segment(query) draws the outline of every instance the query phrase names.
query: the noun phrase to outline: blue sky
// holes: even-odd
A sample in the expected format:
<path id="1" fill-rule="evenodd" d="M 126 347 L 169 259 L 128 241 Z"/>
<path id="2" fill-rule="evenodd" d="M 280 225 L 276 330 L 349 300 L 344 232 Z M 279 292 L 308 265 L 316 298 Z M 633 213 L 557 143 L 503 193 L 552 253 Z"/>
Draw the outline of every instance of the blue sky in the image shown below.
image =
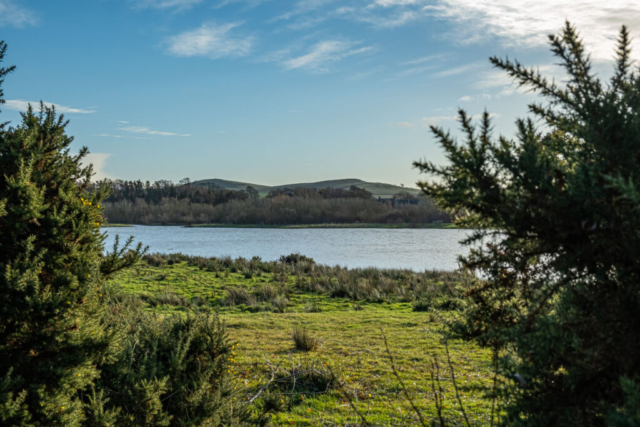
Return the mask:
<path id="1" fill-rule="evenodd" d="M 56 105 L 70 121 L 69 132 L 75 136 L 74 150 L 87 145 L 99 177 L 146 180 L 223 178 L 271 185 L 344 178 L 354 178 L 412 186 L 420 177 L 410 164 L 421 157 L 444 163 L 443 155 L 427 128 L 430 123 L 456 130 L 455 111 L 460 106 L 475 116 L 485 109 L 494 114 L 496 132 L 511 134 L 515 117 L 523 116 L 534 96 L 515 89 L 503 74 L 491 68 L 487 58 L 492 55 L 515 57 L 562 81 L 562 77 L 547 49 L 546 34 L 559 31 L 566 17 L 578 25 L 587 42 L 597 69 L 608 72 L 617 30 L 625 22 L 632 31 L 640 27 L 640 6 L 637 1 L 467 0 L 72 0 L 0 0 L 0 35 L 10 45 L 6 62 L 19 68 L 5 81 L 5 103 L 0 119 L 16 122 L 27 103 L 42 100 Z"/>

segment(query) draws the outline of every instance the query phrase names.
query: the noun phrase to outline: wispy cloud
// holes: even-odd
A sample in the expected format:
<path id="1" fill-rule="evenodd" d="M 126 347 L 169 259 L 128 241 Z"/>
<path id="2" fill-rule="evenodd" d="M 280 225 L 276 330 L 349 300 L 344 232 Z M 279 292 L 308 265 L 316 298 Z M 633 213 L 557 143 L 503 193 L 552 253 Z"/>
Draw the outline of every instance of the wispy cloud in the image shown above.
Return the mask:
<path id="1" fill-rule="evenodd" d="M 640 3 L 635 0 L 620 0 L 605 2 L 598 0 L 576 0 L 560 2 L 553 0 L 440 0 L 424 8 L 430 15 L 457 23 L 452 35 L 458 40 L 473 42 L 496 37 L 504 46 L 533 47 L 548 46 L 547 34 L 559 32 L 567 18 L 577 26 L 590 49 L 593 58 L 599 60 L 608 60 L 612 58 L 614 41 L 621 24 L 625 23 L 629 28 L 638 28 L 640 24 Z M 640 41 L 636 38 L 635 46 L 640 46 Z"/>
<path id="2" fill-rule="evenodd" d="M 21 100 L 6 100 L 4 107 L 14 110 L 22 111 L 26 111 L 30 104 L 34 109 L 38 109 L 40 102 L 27 101 Z M 62 105 L 54 103 L 43 101 L 44 105 L 48 107 L 54 107 L 60 113 L 73 113 L 86 114 L 95 113 L 95 110 L 82 109 L 69 107 Z"/>
<path id="3" fill-rule="evenodd" d="M 459 99 L 460 102 L 468 102 L 472 101 L 472 97 L 468 96 L 464 96 Z"/>
<path id="4" fill-rule="evenodd" d="M 13 0 L 0 0 L 0 27 L 11 26 L 20 28 L 29 25 L 33 25 L 37 23 L 37 19 L 35 13 L 30 10 L 17 5 Z"/>
<path id="5" fill-rule="evenodd" d="M 423 127 L 428 128 L 432 126 L 442 122 L 457 121 L 459 117 L 457 116 L 434 116 L 430 117 L 423 117 L 421 120 Z M 489 116 L 491 118 L 500 118 L 502 115 L 495 113 L 490 113 Z M 482 116 L 482 114 L 477 114 L 470 117 L 474 120 L 480 119 Z"/>
<path id="6" fill-rule="evenodd" d="M 404 121 L 402 122 L 398 122 L 394 124 L 400 127 L 407 128 L 411 128 L 413 127 L 413 123 L 411 122 Z"/>
<path id="7" fill-rule="evenodd" d="M 128 124 L 129 122 L 130 121 L 119 120 L 114 121 L 117 123 L 124 124 Z"/>
<path id="8" fill-rule="evenodd" d="M 354 20 L 359 22 L 366 23 L 379 28 L 393 28 L 400 27 L 417 20 L 424 15 L 418 11 L 410 10 L 403 10 L 393 13 L 362 13 L 362 11 L 351 15 Z"/>
<path id="9" fill-rule="evenodd" d="M 140 137 L 125 135 L 126 136 L 121 135 L 117 135 L 102 133 L 95 136 L 102 137 L 107 137 L 119 139 L 133 139 L 144 140 L 148 140 L 149 138 L 144 137 Z"/>
<path id="10" fill-rule="evenodd" d="M 248 55 L 252 49 L 253 41 L 253 37 L 235 37 L 230 34 L 233 29 L 242 24 L 237 22 L 224 24 L 206 23 L 199 28 L 191 31 L 187 31 L 171 37 L 167 40 L 168 50 L 173 55 L 185 57 L 201 56 L 215 59 L 223 57 L 240 57 Z"/>
<path id="11" fill-rule="evenodd" d="M 433 74 L 434 77 L 447 77 L 449 76 L 463 74 L 473 70 L 478 70 L 483 66 L 487 67 L 487 62 L 481 61 L 483 62 L 475 62 L 459 66 L 453 67 L 439 71 Z"/>
<path id="12" fill-rule="evenodd" d="M 90 153 L 85 156 L 82 164 L 84 165 L 93 164 L 93 169 L 94 175 L 92 179 L 94 181 L 98 181 L 107 178 L 112 178 L 104 171 L 104 167 L 107 160 L 111 155 L 110 153 Z"/>
<path id="13" fill-rule="evenodd" d="M 282 20 L 289 20 L 297 16 L 316 11 L 322 8 L 327 5 L 335 2 L 335 0 L 300 0 L 296 2 L 291 10 L 275 17 L 269 22 L 276 22 Z"/>
<path id="14" fill-rule="evenodd" d="M 300 68 L 320 72 L 324 72 L 328 71 L 328 64 L 352 56 L 370 52 L 374 50 L 371 46 L 358 47 L 361 43 L 342 40 L 326 40 L 317 43 L 309 48 L 307 53 L 280 61 L 282 65 L 286 70 L 298 69 Z"/>
<path id="15" fill-rule="evenodd" d="M 158 136 L 178 136 L 187 137 L 192 135 L 190 134 L 182 134 L 170 132 L 162 131 L 155 130 L 145 126 L 128 126 L 119 128 L 118 129 L 123 131 L 141 134 L 144 134 Z"/>
<path id="16" fill-rule="evenodd" d="M 201 3 L 204 0 L 131 0 L 134 4 L 136 8 L 145 9 L 145 8 L 164 9 L 168 9 L 181 10 L 188 9 L 192 7 L 197 4 Z"/>
<path id="17" fill-rule="evenodd" d="M 446 54 L 432 54 L 434 55 L 429 55 L 411 60 L 403 63 L 401 65 L 405 66 L 418 65 L 426 63 L 436 62 L 440 62 L 446 59 L 450 56 Z"/>
<path id="18" fill-rule="evenodd" d="M 378 7 L 388 8 L 398 6 L 408 6 L 417 5 L 425 3 L 424 0 L 375 0 L 369 4 L 369 8 Z"/>
<path id="19" fill-rule="evenodd" d="M 222 0 L 213 7 L 217 9 L 222 8 L 229 5 L 236 4 L 244 4 L 245 8 L 250 9 L 258 6 L 264 3 L 271 1 L 272 0 Z"/>

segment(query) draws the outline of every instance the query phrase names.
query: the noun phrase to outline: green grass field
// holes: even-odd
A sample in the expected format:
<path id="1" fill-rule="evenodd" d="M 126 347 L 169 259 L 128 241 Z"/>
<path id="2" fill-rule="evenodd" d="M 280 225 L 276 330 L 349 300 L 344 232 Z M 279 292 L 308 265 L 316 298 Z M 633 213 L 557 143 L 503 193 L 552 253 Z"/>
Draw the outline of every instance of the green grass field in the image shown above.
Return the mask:
<path id="1" fill-rule="evenodd" d="M 463 425 L 463 417 L 455 396 L 450 367 L 454 368 L 460 395 L 472 425 L 488 425 L 491 412 L 491 401 L 485 395 L 493 380 L 488 352 L 471 343 L 453 340 L 449 342 L 451 365 L 448 364 L 442 334 L 443 324 L 461 313 L 435 308 L 445 299 L 453 299 L 461 290 L 462 277 L 454 273 L 414 273 L 407 271 L 347 270 L 324 267 L 305 262 L 292 266 L 281 263 L 263 263 L 256 261 L 206 260 L 202 258 L 188 261 L 155 256 L 112 279 L 128 293 L 135 294 L 147 302 L 149 309 L 162 313 L 183 313 L 210 307 L 217 309 L 226 323 L 231 339 L 237 342 L 237 355 L 228 368 L 238 377 L 238 387 L 245 388 L 248 399 L 269 381 L 272 373 L 279 373 L 268 389 L 277 393 L 286 409 L 273 418 L 274 425 L 357 425 L 358 417 L 345 396 L 350 396 L 353 403 L 372 425 L 415 425 L 418 421 L 393 372 L 383 339 L 386 334 L 397 370 L 409 394 L 427 420 L 436 417 L 433 387 L 439 388 L 431 379 L 433 358 L 439 362 L 439 372 L 433 372 L 443 391 L 443 414 L 449 425 Z M 304 328 L 321 342 L 315 351 L 303 352 L 295 350 L 291 336 L 294 327 Z M 432 310 L 417 313 L 412 309 L 415 299 L 434 301 Z M 323 382 L 332 372 L 339 379 L 327 388 Z M 246 300 L 229 301 L 233 291 Z M 342 288 L 338 286 L 337 281 L 352 285 Z"/>

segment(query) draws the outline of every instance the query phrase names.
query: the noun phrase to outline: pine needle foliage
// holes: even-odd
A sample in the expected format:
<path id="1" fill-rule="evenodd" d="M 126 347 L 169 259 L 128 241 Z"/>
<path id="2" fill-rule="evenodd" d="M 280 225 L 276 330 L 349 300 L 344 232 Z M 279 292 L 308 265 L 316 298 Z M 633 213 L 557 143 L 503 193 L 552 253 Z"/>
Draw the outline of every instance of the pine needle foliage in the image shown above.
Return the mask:
<path id="1" fill-rule="evenodd" d="M 21 123 L 15 128 L 4 125 L 0 133 L 0 295 L 0 418 L 5 424 L 54 425 L 78 425 L 84 420 L 80 395 L 100 376 L 97 366 L 115 355 L 117 339 L 102 326 L 101 313 L 104 307 L 100 294 L 103 278 L 100 270 L 103 237 L 100 233 L 101 209 L 100 203 L 105 193 L 104 188 L 90 196 L 85 191 L 92 174 L 92 166 L 81 166 L 88 149 L 84 148 L 76 155 L 70 155 L 69 147 L 73 139 L 65 134 L 66 121 L 52 109 L 41 105 L 38 114 L 31 108 L 23 114 Z M 0 45 L 0 60 L 7 50 L 3 41 Z M 13 68 L 2 68 L 0 77 L 4 77 Z M 136 254 L 129 261 L 135 261 Z"/>
<path id="2" fill-rule="evenodd" d="M 92 167 L 82 165 L 88 150 L 83 147 L 77 155 L 70 154 L 71 137 L 66 135 L 67 122 L 55 110 L 41 105 L 38 113 L 29 107 L 16 127 L 0 125 L 0 303 L 0 425 L 45 426 L 160 426 L 268 424 L 268 413 L 250 414 L 237 395 L 232 378 L 233 347 L 216 315 L 207 312 L 192 316 L 159 318 L 143 311 L 140 302 L 124 296 L 104 279 L 136 263 L 146 250 L 140 245 L 131 250 L 132 238 L 121 245 L 117 241 L 111 253 L 103 254 L 104 235 L 100 231 L 102 216 L 101 203 L 111 190 L 105 185 L 90 187 Z M 13 68 L 0 68 L 0 85 Z M 6 51 L 5 43 L 0 41 L 0 64 Z"/>
<path id="3" fill-rule="evenodd" d="M 229 340 L 223 324 L 215 313 L 201 313 L 184 316 L 159 316 L 145 312 L 141 301 L 115 292 L 109 314 L 109 323 L 121 325 L 128 331 L 122 343 L 122 350 L 114 361 L 102 366 L 101 376 L 96 385 L 101 394 L 87 405 L 90 425 L 144 425 L 167 426 L 228 426 L 249 423 L 249 413 L 232 374 L 235 370 L 235 344 Z"/>
<path id="4" fill-rule="evenodd" d="M 630 36 L 625 26 L 620 31 L 613 75 L 607 84 L 594 75 L 591 62 L 577 31 L 568 21 L 560 34 L 550 36 L 550 47 L 569 77 L 563 86 L 516 62 L 491 57 L 491 62 L 514 79 L 518 84 L 541 95 L 548 102 L 529 106 L 533 117 L 517 121 L 516 138 L 495 137 L 488 112 L 484 114 L 478 127 L 462 109 L 459 114 L 464 139 L 461 143 L 441 128 L 431 127 L 450 163 L 443 167 L 424 160 L 414 165 L 437 179 L 419 184 L 426 194 L 435 198 L 441 207 L 459 213 L 458 225 L 478 229 L 465 243 L 476 244 L 462 264 L 484 277 L 469 294 L 472 304 L 465 323 L 458 325 L 457 330 L 501 352 L 499 371 L 507 381 L 503 402 L 506 413 L 504 425 L 533 426 L 563 425 L 598 426 L 615 419 L 615 425 L 632 425 L 638 412 L 637 385 L 640 373 L 640 189 L 640 73 L 631 61 Z M 533 118 L 542 120 L 542 127 L 537 126 Z"/>

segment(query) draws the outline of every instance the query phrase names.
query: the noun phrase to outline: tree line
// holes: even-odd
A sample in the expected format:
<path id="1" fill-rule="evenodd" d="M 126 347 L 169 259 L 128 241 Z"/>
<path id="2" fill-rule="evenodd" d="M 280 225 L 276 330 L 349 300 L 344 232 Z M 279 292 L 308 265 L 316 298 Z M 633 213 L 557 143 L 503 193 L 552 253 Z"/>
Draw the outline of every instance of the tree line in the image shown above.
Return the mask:
<path id="1" fill-rule="evenodd" d="M 353 186 L 348 189 L 327 188 L 323 189 L 297 187 L 271 190 L 265 197 L 260 197 L 258 191 L 251 187 L 240 190 L 227 190 L 214 185 L 204 186 L 194 185 L 183 179 L 178 185 L 164 180 L 153 183 L 138 181 L 116 181 L 108 182 L 114 193 L 104 201 L 104 218 L 110 223 L 151 224 L 185 224 L 208 223 L 277 225 L 337 223 L 397 223 L 422 224 L 437 221 L 450 222 L 450 215 L 438 208 L 432 200 L 423 196 L 418 197 L 407 193 L 398 193 L 397 199 L 414 199 L 416 204 L 397 206 L 392 203 L 378 201 L 369 191 Z"/>

